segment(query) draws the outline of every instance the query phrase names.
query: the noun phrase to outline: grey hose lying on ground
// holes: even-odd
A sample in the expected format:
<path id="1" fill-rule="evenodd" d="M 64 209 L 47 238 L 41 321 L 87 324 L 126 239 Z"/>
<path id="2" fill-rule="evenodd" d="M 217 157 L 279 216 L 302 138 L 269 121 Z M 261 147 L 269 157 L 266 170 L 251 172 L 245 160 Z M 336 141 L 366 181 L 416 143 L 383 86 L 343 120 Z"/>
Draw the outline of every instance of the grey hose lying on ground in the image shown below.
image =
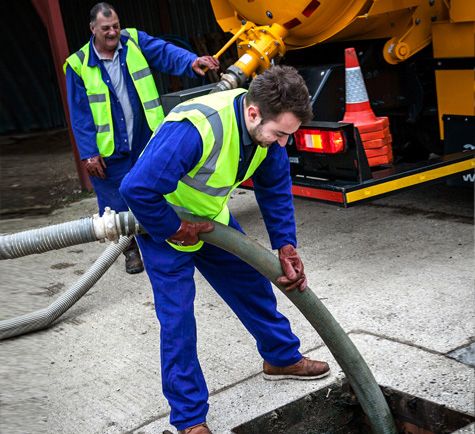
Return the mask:
<path id="1" fill-rule="evenodd" d="M 121 237 L 117 244 L 111 243 L 101 255 L 80 279 L 70 288 L 47 307 L 18 317 L 0 321 L 0 340 L 20 335 L 45 328 L 51 324 L 77 302 L 103 275 L 130 243 L 130 237 Z"/>
<path id="2" fill-rule="evenodd" d="M 242 259 L 272 281 L 296 306 L 319 334 L 341 367 L 348 379 L 363 409 L 369 420 L 375 434 L 397 434 L 395 424 L 387 404 L 380 389 L 367 365 L 357 349 L 342 328 L 314 293 L 308 288 L 302 293 L 297 291 L 287 292 L 277 284 L 276 280 L 282 273 L 279 261 L 271 252 L 234 229 L 215 222 L 215 228 L 213 232 L 201 234 L 202 240 L 226 250 Z M 119 213 L 127 215 L 120 222 L 120 232 L 129 234 L 136 233 L 141 229 L 131 213 Z M 113 245 L 108 248 L 114 251 L 111 258 L 113 263 L 125 247 L 121 248 Z M 203 219 L 178 211 L 179 217 L 192 221 L 203 221 Z M 97 281 L 110 265 L 105 268 L 98 267 Z M 30 248 L 21 251 L 32 251 L 26 254 L 36 253 L 34 241 Z M 0 259 L 5 251 L 0 237 Z M 14 244 L 18 244 L 25 236 L 14 238 Z M 13 330 L 13 336 L 26 332 Z M 39 241 L 48 248 L 51 243 Z M 96 282 L 92 281 L 91 286 Z"/>

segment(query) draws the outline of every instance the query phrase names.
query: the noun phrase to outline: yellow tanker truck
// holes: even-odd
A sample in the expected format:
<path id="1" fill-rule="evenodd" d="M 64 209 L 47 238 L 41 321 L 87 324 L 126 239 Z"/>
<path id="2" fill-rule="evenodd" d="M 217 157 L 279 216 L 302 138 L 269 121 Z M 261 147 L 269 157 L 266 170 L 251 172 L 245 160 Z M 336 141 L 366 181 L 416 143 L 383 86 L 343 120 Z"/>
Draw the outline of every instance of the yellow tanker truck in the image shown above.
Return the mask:
<path id="1" fill-rule="evenodd" d="M 313 122 L 302 127 L 288 147 L 292 173 L 294 194 L 348 206 L 402 189 L 447 178 L 473 186 L 475 161 L 475 106 L 474 101 L 475 1 L 463 0 L 211 0 L 216 19 L 223 31 L 232 33 L 233 37 L 215 57 L 232 45 L 237 47 L 238 59 L 224 73 L 215 89 L 222 90 L 245 86 L 250 79 L 276 62 L 294 65 L 302 73 L 310 90 L 315 117 Z M 348 76 L 345 90 L 345 53 L 350 46 L 355 48 L 372 109 L 384 135 L 370 134 L 347 114 L 349 93 Z M 373 157 L 384 148 L 384 157 Z"/>

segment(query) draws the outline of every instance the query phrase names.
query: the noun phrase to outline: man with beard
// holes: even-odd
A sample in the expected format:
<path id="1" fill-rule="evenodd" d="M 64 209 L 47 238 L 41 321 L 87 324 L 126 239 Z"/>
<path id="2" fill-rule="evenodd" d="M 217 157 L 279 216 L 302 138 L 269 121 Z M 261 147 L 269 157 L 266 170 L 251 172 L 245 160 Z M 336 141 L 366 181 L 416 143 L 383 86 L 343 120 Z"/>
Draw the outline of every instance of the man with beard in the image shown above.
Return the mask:
<path id="1" fill-rule="evenodd" d="M 96 3 L 90 13 L 90 29 L 92 34 L 90 41 L 75 53 L 68 57 L 64 66 L 66 77 L 68 100 L 72 127 L 80 155 L 92 182 L 97 197 L 100 215 L 107 205 L 118 212 L 129 210 L 118 191 L 122 179 L 134 164 L 151 136 L 164 118 L 159 96 L 150 67 L 158 71 L 174 75 L 187 75 L 192 78 L 205 75 L 202 66 L 215 70 L 219 67 L 218 61 L 210 56 L 199 57 L 188 51 L 132 28 L 121 30 L 119 19 L 114 7 L 106 2 Z M 131 274 L 144 271 L 137 244 L 134 239 L 124 254 L 126 258 L 126 271 Z"/>
<path id="2" fill-rule="evenodd" d="M 256 195 L 273 248 L 277 249 L 283 272 L 278 282 L 290 290 L 306 290 L 304 267 L 296 249 L 296 234 L 288 157 L 285 149 L 288 139 L 302 123 L 312 118 L 309 94 L 304 81 L 294 68 L 276 65 L 255 78 L 248 91 L 237 89 L 216 93 L 184 102 L 173 109 L 149 143 L 135 166 L 123 180 L 120 191 L 129 207 L 149 234 L 137 237 L 154 293 L 156 313 L 161 325 L 161 356 L 163 392 L 171 407 L 170 422 L 183 434 L 211 434 L 206 424 L 208 392 L 197 355 L 196 326 L 193 308 L 195 289 L 193 275 L 195 266 L 231 308 L 256 340 L 258 351 L 264 360 L 263 369 L 265 378 L 272 380 L 288 378 L 305 379 L 321 378 L 329 373 L 329 364 L 304 358 L 299 351 L 300 340 L 292 333 L 289 322 L 276 308 L 276 299 L 269 281 L 254 269 L 230 253 L 199 240 L 199 233 L 213 231 L 213 222 L 192 223 L 177 216 L 174 207 L 230 226 L 242 232 L 241 228 L 229 211 L 227 204 L 232 191 L 244 180 L 252 177 Z"/>

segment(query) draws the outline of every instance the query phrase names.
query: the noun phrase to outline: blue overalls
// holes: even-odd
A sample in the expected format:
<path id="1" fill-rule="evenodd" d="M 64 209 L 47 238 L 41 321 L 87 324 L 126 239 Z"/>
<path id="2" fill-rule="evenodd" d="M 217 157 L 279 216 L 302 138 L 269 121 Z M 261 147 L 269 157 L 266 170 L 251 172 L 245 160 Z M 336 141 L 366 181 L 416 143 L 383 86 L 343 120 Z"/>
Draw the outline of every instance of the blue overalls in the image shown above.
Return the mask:
<path id="1" fill-rule="evenodd" d="M 197 338 L 194 312 L 195 286 L 193 276 L 195 266 L 221 297 L 230 307 L 246 328 L 256 340 L 258 350 L 263 359 L 276 366 L 285 366 L 298 362 L 302 357 L 298 350 L 300 345 L 299 339 L 292 333 L 289 322 L 276 308 L 276 299 L 270 282 L 254 269 L 233 255 L 219 248 L 206 243 L 199 251 L 193 253 L 181 252 L 174 249 L 165 242 L 157 243 L 149 236 L 139 236 L 137 240 L 143 256 L 146 270 L 152 283 L 156 312 L 161 326 L 160 343 L 161 368 L 163 392 L 171 407 L 170 421 L 179 430 L 205 421 L 208 408 L 208 391 L 198 359 L 196 344 Z M 231 217 L 230 226 L 243 232 L 235 219 Z"/>
<path id="2" fill-rule="evenodd" d="M 112 155 L 104 159 L 106 166 L 106 179 L 101 179 L 97 177 L 90 177 L 93 186 L 97 196 L 99 211 L 102 215 L 105 206 L 109 206 L 116 211 L 127 211 L 128 207 L 119 193 L 119 187 L 123 178 L 133 166 L 149 139 L 152 133 L 147 123 L 141 103 L 125 62 L 128 40 L 123 34 L 120 38 L 122 47 L 119 51 L 123 77 L 126 83 L 127 91 L 134 116 L 133 137 L 131 147 L 129 143 L 124 114 L 106 69 L 93 48 L 91 39 L 88 67 L 99 66 L 104 81 L 109 88 L 113 123 L 115 149 Z M 96 130 L 83 81 L 68 64 L 66 72 L 67 95 L 72 127 L 80 155 L 81 161 L 100 154 L 96 144 Z M 196 59 L 197 55 L 163 40 L 149 36 L 146 32 L 138 31 L 140 49 L 152 69 L 173 75 L 186 75 L 193 78 L 197 77 L 191 67 L 192 62 Z"/>
<path id="3" fill-rule="evenodd" d="M 265 360 L 276 366 L 285 366 L 295 363 L 301 359 L 299 339 L 292 333 L 289 322 L 276 308 L 276 299 L 269 281 L 254 269 L 236 257 L 214 246 L 205 243 L 201 249 L 192 253 L 177 251 L 164 241 L 179 228 L 180 220 L 162 196 L 175 190 L 178 180 L 199 162 L 202 151 L 202 142 L 199 134 L 191 123 L 185 121 L 178 123 L 165 123 L 158 134 L 152 138 L 141 157 L 122 183 L 121 192 L 130 208 L 149 234 L 137 238 L 154 293 L 156 313 L 161 325 L 161 363 L 163 392 L 171 407 L 170 422 L 179 430 L 205 421 L 208 408 L 208 391 L 197 356 L 194 309 L 195 287 L 193 276 L 195 266 L 234 312 L 256 340 L 258 351 Z M 295 226 L 290 188 L 289 165 L 286 150 L 275 144 L 269 150 L 268 155 L 254 175 L 256 194 L 274 250 L 288 243 L 295 245 Z M 236 220 L 231 215 L 229 226 L 243 232 Z M 240 110 L 235 104 L 236 117 Z"/>

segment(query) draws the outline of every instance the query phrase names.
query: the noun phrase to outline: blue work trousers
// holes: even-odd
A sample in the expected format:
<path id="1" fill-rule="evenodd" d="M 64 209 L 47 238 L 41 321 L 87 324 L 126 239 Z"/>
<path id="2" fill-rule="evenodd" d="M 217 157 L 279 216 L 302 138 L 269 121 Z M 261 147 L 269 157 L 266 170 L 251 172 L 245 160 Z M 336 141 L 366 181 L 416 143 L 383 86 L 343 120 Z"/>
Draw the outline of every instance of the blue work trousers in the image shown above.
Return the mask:
<path id="1" fill-rule="evenodd" d="M 256 340 L 258 350 L 263 359 L 276 366 L 285 366 L 298 362 L 302 357 L 299 351 L 300 341 L 292 332 L 288 319 L 277 311 L 277 303 L 269 280 L 238 258 L 221 249 L 206 243 L 199 251 L 190 253 L 177 251 L 165 242 L 157 243 L 147 235 L 137 237 L 154 293 L 156 313 L 161 326 L 160 346 L 162 381 L 163 392 L 171 408 L 170 421 L 179 431 L 205 421 L 208 409 L 208 391 L 197 355 L 197 340 L 194 310 L 195 286 L 193 276 L 195 266 L 233 311 Z M 232 216 L 229 226 L 244 232 Z"/>

